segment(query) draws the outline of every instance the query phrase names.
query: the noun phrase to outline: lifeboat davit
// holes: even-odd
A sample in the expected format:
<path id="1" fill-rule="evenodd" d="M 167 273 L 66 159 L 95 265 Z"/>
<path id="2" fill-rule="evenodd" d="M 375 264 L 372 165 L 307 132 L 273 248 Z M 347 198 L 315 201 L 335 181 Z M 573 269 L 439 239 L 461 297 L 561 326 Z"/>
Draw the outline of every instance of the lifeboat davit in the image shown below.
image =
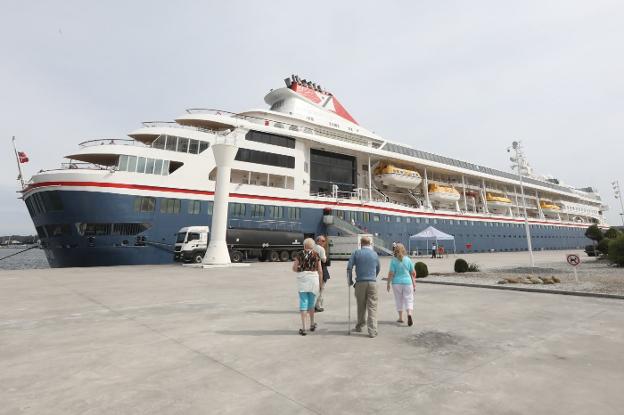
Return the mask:
<path id="1" fill-rule="evenodd" d="M 380 164 L 374 171 L 376 181 L 380 182 L 384 185 L 410 189 L 416 188 L 421 183 L 422 179 L 419 173 L 413 170 L 403 168 L 399 168 L 391 164 Z"/>
<path id="2" fill-rule="evenodd" d="M 498 207 L 505 208 L 509 207 L 513 204 L 512 203 L 511 199 L 508 198 L 503 196 L 487 192 L 486 195 L 486 200 L 489 208 L 490 207 Z"/>
<path id="3" fill-rule="evenodd" d="M 428 185 L 429 199 L 436 202 L 445 203 L 452 203 L 456 202 L 460 199 L 460 195 L 458 191 L 452 187 L 448 186 L 444 186 L 433 183 Z"/>
<path id="4" fill-rule="evenodd" d="M 540 200 L 540 207 L 543 212 L 548 213 L 559 213 L 561 210 L 560 206 L 557 205 L 552 202 L 544 200 Z"/>

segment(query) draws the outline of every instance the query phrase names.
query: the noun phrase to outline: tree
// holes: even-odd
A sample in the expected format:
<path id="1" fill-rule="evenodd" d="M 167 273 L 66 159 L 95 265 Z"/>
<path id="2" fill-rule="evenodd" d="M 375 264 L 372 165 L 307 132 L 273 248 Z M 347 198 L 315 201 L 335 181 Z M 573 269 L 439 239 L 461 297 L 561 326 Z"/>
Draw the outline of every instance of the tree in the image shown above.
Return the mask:
<path id="1" fill-rule="evenodd" d="M 608 257 L 609 261 L 616 264 L 621 267 L 624 266 L 624 235 L 621 235 L 614 239 L 609 242 Z"/>
<path id="2" fill-rule="evenodd" d="M 585 236 L 590 239 L 594 241 L 598 242 L 604 238 L 604 236 L 602 232 L 598 227 L 596 224 L 592 224 L 592 225 L 588 227 L 585 233 Z"/>
<path id="3" fill-rule="evenodd" d="M 611 227 L 604 233 L 604 237 L 610 239 L 616 239 L 620 234 L 620 233 L 617 228 L 613 227 Z"/>

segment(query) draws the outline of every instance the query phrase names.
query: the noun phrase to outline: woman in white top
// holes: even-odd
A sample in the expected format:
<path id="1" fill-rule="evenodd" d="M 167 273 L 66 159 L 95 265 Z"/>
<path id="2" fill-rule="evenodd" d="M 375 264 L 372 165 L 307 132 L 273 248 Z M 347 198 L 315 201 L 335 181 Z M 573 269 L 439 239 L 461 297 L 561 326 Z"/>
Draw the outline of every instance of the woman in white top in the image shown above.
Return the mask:
<path id="1" fill-rule="evenodd" d="M 306 329 L 306 321 L 308 315 L 310 320 L 309 325 L 310 331 L 315 331 L 317 326 L 314 320 L 314 315 L 316 298 L 323 284 L 322 276 L 323 277 L 320 257 L 314 250 L 315 243 L 313 239 L 309 238 L 304 240 L 304 250 L 299 252 L 296 256 L 292 267 L 293 271 L 297 272 L 297 280 L 300 304 L 299 308 L 301 317 L 302 327 L 299 331 L 300 335 L 304 336 L 307 334 Z"/>

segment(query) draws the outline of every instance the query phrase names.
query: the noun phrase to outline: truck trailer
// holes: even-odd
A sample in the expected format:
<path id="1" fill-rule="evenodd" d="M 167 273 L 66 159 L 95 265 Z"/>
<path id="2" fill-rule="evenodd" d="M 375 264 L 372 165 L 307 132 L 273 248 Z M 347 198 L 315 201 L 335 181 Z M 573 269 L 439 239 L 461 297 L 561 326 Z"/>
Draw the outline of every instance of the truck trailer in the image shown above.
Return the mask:
<path id="1" fill-rule="evenodd" d="M 292 260 L 297 252 L 303 249 L 304 234 L 299 232 L 256 229 L 240 229 L 228 229 L 226 235 L 226 241 L 231 261 L 235 263 L 250 259 L 257 259 L 261 261 L 287 261 Z M 210 237 L 209 226 L 191 226 L 179 229 L 175 246 L 174 261 L 201 263 L 206 252 Z"/>

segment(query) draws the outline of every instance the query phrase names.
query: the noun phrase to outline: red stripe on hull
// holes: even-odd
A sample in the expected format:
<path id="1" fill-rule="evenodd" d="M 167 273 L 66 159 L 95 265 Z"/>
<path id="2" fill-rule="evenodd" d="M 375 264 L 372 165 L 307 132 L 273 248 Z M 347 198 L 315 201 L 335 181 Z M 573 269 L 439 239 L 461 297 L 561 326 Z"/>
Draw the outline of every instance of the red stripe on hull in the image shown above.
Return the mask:
<path id="1" fill-rule="evenodd" d="M 524 219 L 518 219 L 506 218 L 494 219 L 490 217 L 480 216 L 459 216 L 454 214 L 438 213 L 423 213 L 388 207 L 380 207 L 363 204 L 354 204 L 338 202 L 304 199 L 300 199 L 260 195 L 255 195 L 236 193 L 230 193 L 230 198 L 241 199 L 249 199 L 301 203 L 327 206 L 357 208 L 360 209 L 365 208 L 369 210 L 378 210 L 412 215 L 419 217 L 439 217 L 460 220 L 482 220 L 494 222 L 524 223 Z M 214 195 L 214 191 L 207 191 L 156 186 L 133 184 L 94 182 L 81 182 L 59 181 L 57 182 L 42 182 L 29 185 L 23 193 L 25 194 L 34 189 L 45 187 L 56 187 L 60 186 L 81 187 L 95 187 L 127 189 L 194 194 L 203 195 Z M 573 227 L 583 227 L 589 224 L 576 225 L 572 224 L 563 224 L 554 222 L 529 220 L 530 224 L 540 224 Z"/>

